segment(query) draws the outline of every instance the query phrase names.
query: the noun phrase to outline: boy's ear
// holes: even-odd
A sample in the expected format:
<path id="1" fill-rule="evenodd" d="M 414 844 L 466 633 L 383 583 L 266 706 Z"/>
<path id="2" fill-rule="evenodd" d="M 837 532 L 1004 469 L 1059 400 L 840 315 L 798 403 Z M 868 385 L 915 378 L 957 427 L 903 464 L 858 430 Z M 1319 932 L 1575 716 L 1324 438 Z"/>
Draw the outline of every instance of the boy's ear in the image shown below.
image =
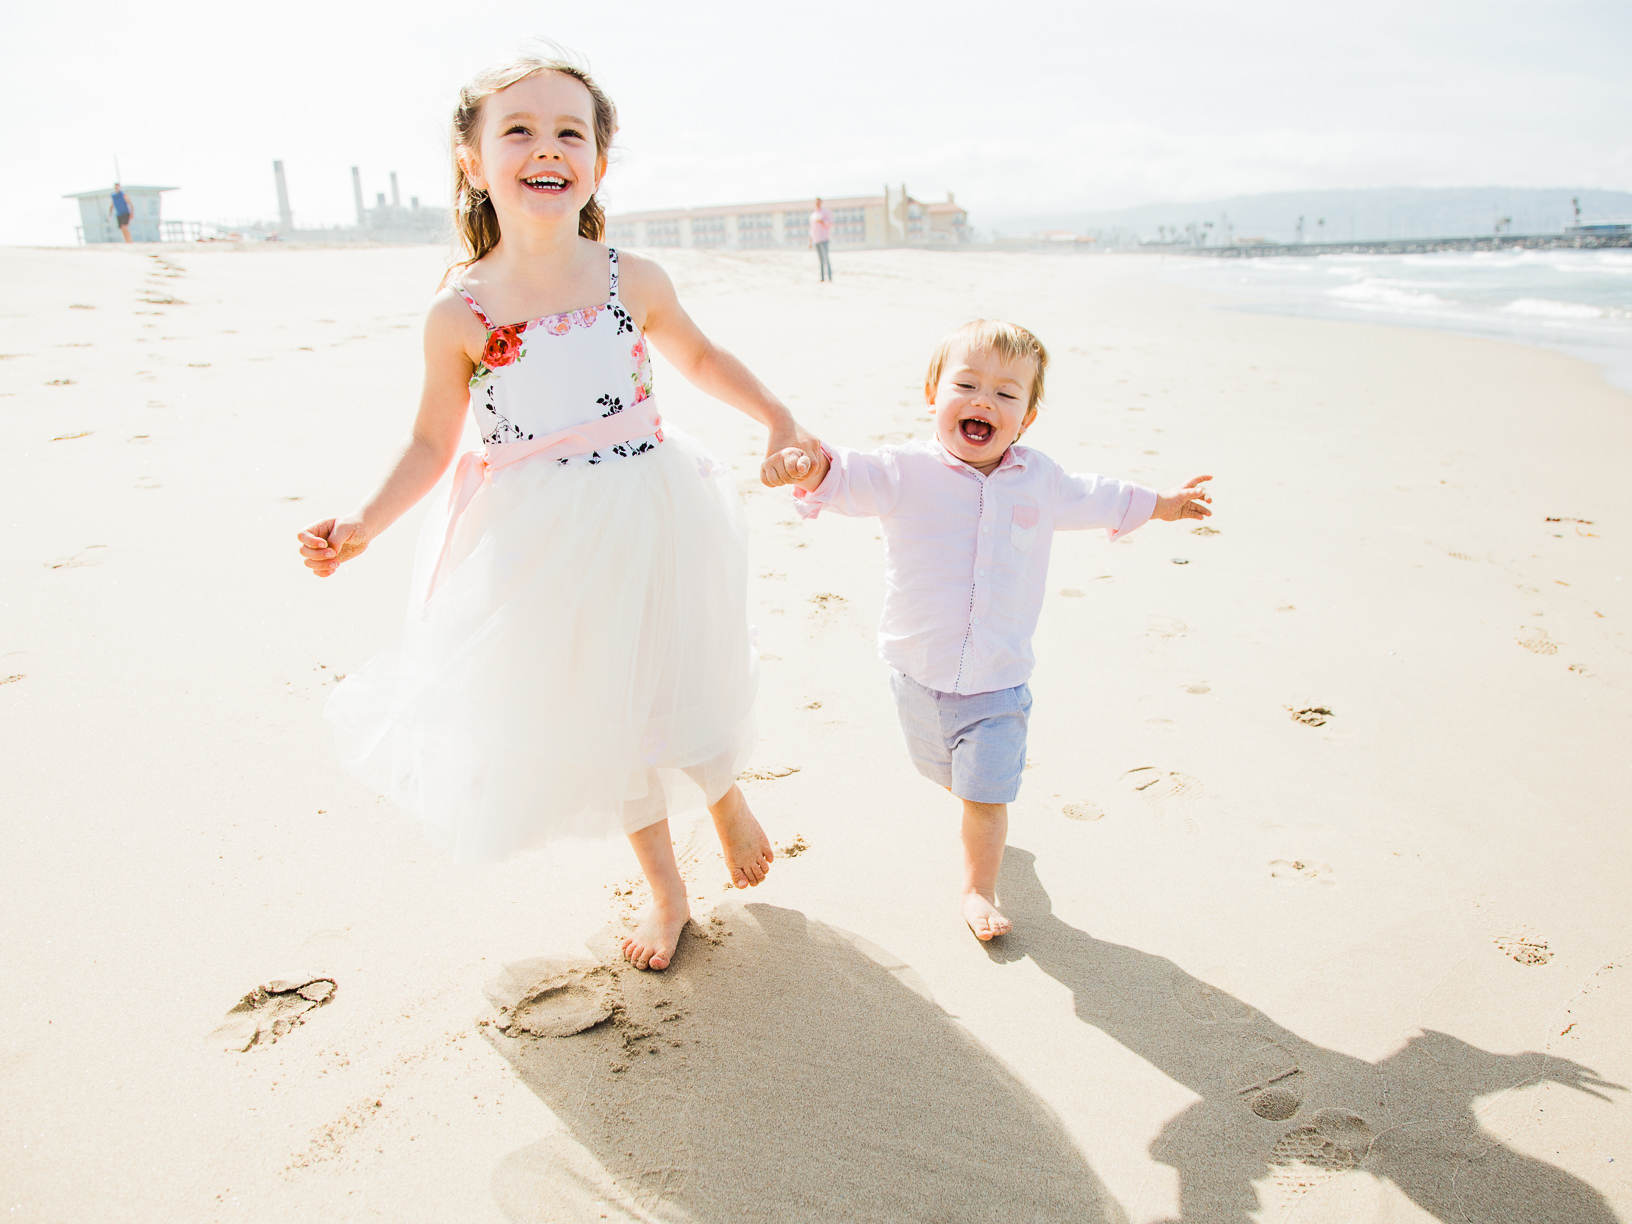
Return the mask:
<path id="1" fill-rule="evenodd" d="M 1031 426 L 1038 414 L 1038 408 L 1034 406 L 1029 408 L 1021 424 L 1020 431 L 1020 436 Z"/>
<path id="2" fill-rule="evenodd" d="M 924 396 L 926 404 L 930 413 L 933 414 L 935 407 L 935 393 L 936 389 L 935 385 L 926 381 L 924 389 Z"/>

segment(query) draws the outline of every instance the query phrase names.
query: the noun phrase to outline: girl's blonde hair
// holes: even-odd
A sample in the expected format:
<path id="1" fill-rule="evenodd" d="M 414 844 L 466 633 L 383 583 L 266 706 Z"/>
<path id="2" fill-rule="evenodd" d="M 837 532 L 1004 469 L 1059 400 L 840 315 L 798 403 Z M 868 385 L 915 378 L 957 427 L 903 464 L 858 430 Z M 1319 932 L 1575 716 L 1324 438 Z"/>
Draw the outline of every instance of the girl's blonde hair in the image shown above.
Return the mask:
<path id="1" fill-rule="evenodd" d="M 1048 361 L 1047 351 L 1034 334 L 1019 325 L 999 320 L 977 319 L 963 325 L 944 336 L 934 349 L 928 369 L 925 387 L 926 399 L 932 402 L 942 373 L 954 347 L 963 343 L 973 352 L 992 352 L 1009 362 L 1024 359 L 1029 360 L 1034 370 L 1027 411 L 1036 409 L 1044 394 L 1044 375 Z"/>
<path id="2" fill-rule="evenodd" d="M 605 159 L 617 129 L 616 107 L 583 66 L 568 59 L 559 48 L 551 48 L 549 53 L 527 50 L 506 63 L 479 73 L 461 91 L 452 122 L 452 155 L 454 179 L 454 229 L 467 255 L 456 266 L 472 265 L 494 249 L 501 237 L 497 217 L 487 193 L 473 186 L 460 159 L 461 149 L 474 153 L 479 143 L 485 102 L 490 95 L 542 72 L 555 72 L 575 79 L 586 87 L 592 100 L 597 159 Z M 579 235 L 600 242 L 605 233 L 605 213 L 593 194 L 579 214 Z"/>

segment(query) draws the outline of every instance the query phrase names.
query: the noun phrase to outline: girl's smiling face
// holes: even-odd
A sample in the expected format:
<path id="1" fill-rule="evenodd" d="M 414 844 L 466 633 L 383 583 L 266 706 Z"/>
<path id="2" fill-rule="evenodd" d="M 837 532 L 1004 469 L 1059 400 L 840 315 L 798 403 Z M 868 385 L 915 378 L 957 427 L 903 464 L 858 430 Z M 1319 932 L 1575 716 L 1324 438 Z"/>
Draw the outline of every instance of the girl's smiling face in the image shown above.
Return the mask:
<path id="1" fill-rule="evenodd" d="M 1003 455 L 1035 418 L 1036 408 L 1028 408 L 1035 368 L 1032 358 L 1024 357 L 1008 360 L 995 351 L 960 344 L 949 353 L 930 404 L 938 439 L 952 455 L 987 475 L 1001 462 Z"/>
<path id="2" fill-rule="evenodd" d="M 461 157 L 472 185 L 486 192 L 501 220 L 568 220 L 576 227 L 578 214 L 593 195 L 606 168 L 605 155 L 595 146 L 593 101 L 587 88 L 578 79 L 546 70 L 498 91 L 484 99 L 478 149 L 462 148 Z"/>

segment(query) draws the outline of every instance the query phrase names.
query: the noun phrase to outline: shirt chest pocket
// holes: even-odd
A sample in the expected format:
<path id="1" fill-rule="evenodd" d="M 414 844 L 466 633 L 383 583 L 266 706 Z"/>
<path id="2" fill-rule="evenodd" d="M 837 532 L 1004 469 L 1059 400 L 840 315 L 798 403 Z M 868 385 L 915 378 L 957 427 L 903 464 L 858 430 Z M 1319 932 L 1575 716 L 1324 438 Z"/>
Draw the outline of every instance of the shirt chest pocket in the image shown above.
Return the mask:
<path id="1" fill-rule="evenodd" d="M 1039 520 L 1039 509 L 1034 505 L 1016 504 L 1012 509 L 1010 540 L 1013 547 L 1020 552 L 1025 553 L 1030 551 L 1036 538 Z"/>

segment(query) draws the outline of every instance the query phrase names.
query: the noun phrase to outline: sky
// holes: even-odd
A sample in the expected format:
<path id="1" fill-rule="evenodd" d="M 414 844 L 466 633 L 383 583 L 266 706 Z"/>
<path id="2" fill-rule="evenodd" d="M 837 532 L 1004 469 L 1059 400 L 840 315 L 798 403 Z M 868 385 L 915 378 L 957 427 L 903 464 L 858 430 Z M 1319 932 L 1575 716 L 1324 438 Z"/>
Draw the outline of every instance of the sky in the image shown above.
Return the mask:
<path id="1" fill-rule="evenodd" d="M 880 192 L 887 181 L 930 201 L 953 191 L 977 227 L 994 228 L 1027 216 L 1282 190 L 1454 186 L 1631 188 L 1632 5 L 1623 0 L 1330 0 L 1323 4 L 1211 0 L 836 2 L 795 6 L 750 2 L 398 3 L 293 0 L 271 7 L 169 0 L 161 7 L 85 0 L 73 4 L 0 4 L 0 166 L 0 244 L 73 243 L 77 207 L 61 195 L 110 185 L 117 159 L 125 183 L 177 185 L 163 205 L 166 218 L 240 222 L 276 216 L 271 160 L 284 160 L 297 226 L 352 222 L 350 166 L 360 165 L 368 201 L 398 172 L 403 199 L 447 202 L 447 120 L 458 85 L 530 36 L 550 37 L 583 57 L 619 107 L 621 126 L 603 196 L 609 212 Z"/>

